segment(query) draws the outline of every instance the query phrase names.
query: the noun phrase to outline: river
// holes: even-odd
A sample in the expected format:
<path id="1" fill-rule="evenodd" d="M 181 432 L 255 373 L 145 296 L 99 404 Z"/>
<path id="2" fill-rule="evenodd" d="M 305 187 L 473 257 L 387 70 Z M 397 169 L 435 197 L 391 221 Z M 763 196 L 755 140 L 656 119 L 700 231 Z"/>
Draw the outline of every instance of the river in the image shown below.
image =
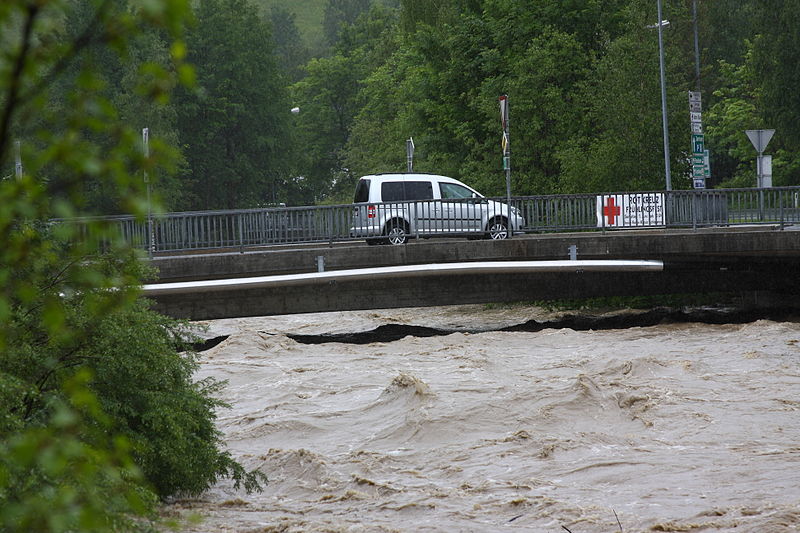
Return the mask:
<path id="1" fill-rule="evenodd" d="M 229 381 L 221 395 L 232 407 L 219 413 L 218 423 L 230 451 L 246 468 L 262 470 L 270 479 L 263 492 L 248 495 L 225 480 L 200 497 L 170 503 L 169 513 L 202 518 L 187 529 L 194 532 L 600 532 L 679 531 L 784 532 L 800 530 L 800 323 L 787 319 L 716 325 L 664 318 L 653 325 L 609 329 L 535 328 L 512 327 L 559 317 L 535 307 L 454 306 L 450 307 L 210 320 L 207 335 L 225 340 L 201 353 L 199 378 L 210 376 Z M 317 336 L 374 331 L 379 336 L 334 338 Z"/>

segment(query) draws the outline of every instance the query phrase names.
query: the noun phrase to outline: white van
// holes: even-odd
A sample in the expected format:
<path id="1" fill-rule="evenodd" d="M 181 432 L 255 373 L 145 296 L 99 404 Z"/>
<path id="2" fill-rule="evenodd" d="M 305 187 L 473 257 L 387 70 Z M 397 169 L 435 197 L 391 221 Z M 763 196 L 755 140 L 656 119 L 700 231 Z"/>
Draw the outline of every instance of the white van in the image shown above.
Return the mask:
<path id="1" fill-rule="evenodd" d="M 480 193 L 455 179 L 438 175 L 412 173 L 367 175 L 359 179 L 354 198 L 353 224 L 350 236 L 365 238 L 369 244 L 388 242 L 392 244 L 405 244 L 410 236 L 425 238 L 440 235 L 460 235 L 485 236 L 492 239 L 506 239 L 510 232 L 520 231 L 525 222 L 516 209 L 505 204 L 484 198 Z"/>

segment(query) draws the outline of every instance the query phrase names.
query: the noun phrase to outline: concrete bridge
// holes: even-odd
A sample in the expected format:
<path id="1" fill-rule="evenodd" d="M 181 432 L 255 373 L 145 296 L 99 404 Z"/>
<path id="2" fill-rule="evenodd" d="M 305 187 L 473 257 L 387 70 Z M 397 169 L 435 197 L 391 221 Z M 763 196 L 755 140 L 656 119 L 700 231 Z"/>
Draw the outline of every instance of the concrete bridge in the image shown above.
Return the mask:
<path id="1" fill-rule="evenodd" d="M 359 241 L 318 245 L 277 246 L 251 250 L 156 257 L 152 261 L 160 272 L 158 281 L 146 287 L 145 295 L 154 299 L 157 310 L 175 317 L 195 319 L 349 310 L 594 297 L 690 293 L 737 293 L 762 300 L 780 298 L 785 305 L 793 305 L 800 292 L 800 231 L 776 225 L 688 230 L 640 230 L 526 235 L 503 241 L 474 241 L 462 239 L 430 239 L 399 246 L 369 246 Z M 664 268 L 595 268 L 582 261 L 629 260 L 659 262 Z M 184 286 L 175 290 L 166 290 L 164 283 L 233 279 L 240 281 L 223 287 Z M 322 282 L 320 277 L 295 275 L 352 271 L 393 267 L 382 275 L 330 276 Z M 515 268 L 456 268 L 456 263 L 520 262 Z M 292 283 L 249 283 L 245 280 L 257 277 L 277 280 L 277 276 L 294 276 Z M 568 261 L 557 269 L 538 268 L 531 262 Z M 451 268 L 429 268 L 421 265 L 451 265 Z"/>

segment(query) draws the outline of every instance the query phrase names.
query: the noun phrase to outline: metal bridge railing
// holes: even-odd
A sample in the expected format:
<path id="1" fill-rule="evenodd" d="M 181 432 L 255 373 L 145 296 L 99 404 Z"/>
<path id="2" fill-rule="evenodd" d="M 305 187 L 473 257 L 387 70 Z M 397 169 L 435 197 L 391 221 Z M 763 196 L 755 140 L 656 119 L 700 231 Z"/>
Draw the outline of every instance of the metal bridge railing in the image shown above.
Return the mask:
<path id="1" fill-rule="evenodd" d="M 585 194 L 512 197 L 511 205 L 525 221 L 517 230 L 523 233 L 622 229 L 636 227 L 661 227 L 690 228 L 760 224 L 800 224 L 800 186 L 764 189 L 687 190 L 664 192 Z M 367 206 L 345 205 L 165 213 L 154 217 L 149 232 L 147 220 L 127 216 L 99 217 L 52 221 L 56 223 L 71 223 L 88 228 L 91 221 L 102 221 L 115 228 L 114 235 L 126 243 L 156 253 L 198 250 L 253 247 L 286 244 L 332 242 L 364 239 L 365 235 L 354 230 L 359 209 L 366 210 Z M 385 213 L 413 213 L 415 223 L 407 232 L 412 236 L 483 234 L 487 229 L 476 225 L 476 202 L 465 199 L 460 201 L 434 200 L 377 204 L 371 206 L 370 241 L 385 235 Z M 636 204 L 651 202 L 664 204 L 646 206 L 637 218 L 610 217 L 623 211 L 625 202 Z M 506 207 L 506 198 L 491 198 Z M 448 212 L 446 217 L 437 219 L 433 213 Z"/>

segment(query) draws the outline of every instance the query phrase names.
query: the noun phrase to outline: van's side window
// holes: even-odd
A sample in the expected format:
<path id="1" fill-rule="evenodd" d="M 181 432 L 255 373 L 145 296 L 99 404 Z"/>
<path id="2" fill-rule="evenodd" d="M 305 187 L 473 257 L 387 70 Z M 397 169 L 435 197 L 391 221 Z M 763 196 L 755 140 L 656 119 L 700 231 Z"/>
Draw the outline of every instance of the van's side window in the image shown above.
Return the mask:
<path id="1" fill-rule="evenodd" d="M 433 199 L 433 192 L 432 183 L 429 181 L 406 181 L 406 200 L 429 200 Z"/>
<path id="2" fill-rule="evenodd" d="M 411 200 L 428 200 L 433 199 L 433 194 L 432 183 L 427 181 L 400 181 L 396 182 L 385 182 L 382 184 L 381 195 L 383 202 L 391 202 Z"/>
<path id="3" fill-rule="evenodd" d="M 473 192 L 465 187 L 457 184 L 447 183 L 440 183 L 441 193 L 441 197 L 444 199 L 460 199 L 473 197 Z"/>
<path id="4" fill-rule="evenodd" d="M 369 201 L 370 179 L 361 179 L 358 183 L 356 189 L 354 197 L 354 203 L 365 203 Z"/>

